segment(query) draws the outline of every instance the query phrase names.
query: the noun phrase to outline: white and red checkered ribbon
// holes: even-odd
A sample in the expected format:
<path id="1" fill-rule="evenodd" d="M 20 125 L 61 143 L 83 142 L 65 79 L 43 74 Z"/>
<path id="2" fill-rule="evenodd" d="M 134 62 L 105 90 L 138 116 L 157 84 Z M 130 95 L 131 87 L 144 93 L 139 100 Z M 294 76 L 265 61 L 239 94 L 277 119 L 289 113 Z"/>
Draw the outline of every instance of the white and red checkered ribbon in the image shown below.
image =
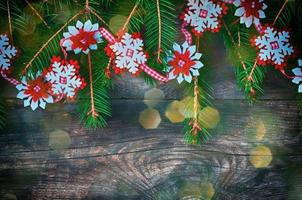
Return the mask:
<path id="1" fill-rule="evenodd" d="M 188 43 L 190 46 L 192 43 L 192 35 L 187 31 L 185 27 L 187 26 L 187 23 L 185 22 L 183 22 L 181 26 L 181 31 L 183 34 L 185 38 L 185 39 Z"/>
<path id="2" fill-rule="evenodd" d="M 142 64 L 138 67 L 140 67 L 140 69 L 153 78 L 161 82 L 167 82 L 168 80 L 168 78 L 167 77 L 160 74 L 156 71 L 145 64 Z M 104 38 L 110 43 L 112 44 L 116 42 L 117 40 L 108 30 L 102 27 L 102 28 L 99 29 L 100 32 L 103 37 Z"/>
<path id="3" fill-rule="evenodd" d="M 140 67 L 140 69 L 144 71 L 144 72 L 152 77 L 157 80 L 161 82 L 167 82 L 169 80 L 167 76 L 164 76 L 160 74 L 145 64 L 141 64 Z"/>
<path id="4" fill-rule="evenodd" d="M 110 43 L 114 43 L 116 42 L 116 38 L 106 29 L 102 27 L 102 28 L 99 29 L 100 32 L 103 37 Z"/>
<path id="5" fill-rule="evenodd" d="M 7 80 L 7 81 L 15 86 L 19 84 L 20 82 L 17 80 L 13 78 L 8 77 L 6 73 L 3 71 L 1 71 L 1 75 L 3 79 Z"/>

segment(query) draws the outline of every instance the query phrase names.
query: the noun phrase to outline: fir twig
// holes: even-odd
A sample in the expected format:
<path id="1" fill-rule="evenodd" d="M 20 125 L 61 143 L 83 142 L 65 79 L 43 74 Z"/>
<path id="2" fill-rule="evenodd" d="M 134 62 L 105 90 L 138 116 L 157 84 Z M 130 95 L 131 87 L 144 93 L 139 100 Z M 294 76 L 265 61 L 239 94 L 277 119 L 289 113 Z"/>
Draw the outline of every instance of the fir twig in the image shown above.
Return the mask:
<path id="1" fill-rule="evenodd" d="M 34 13 L 42 22 L 49 30 L 50 28 L 50 27 L 44 19 L 39 13 L 28 1 L 29 0 L 25 0 L 25 1 L 28 5 L 31 10 L 32 8 L 32 10 Z"/>
<path id="2" fill-rule="evenodd" d="M 80 15 L 83 13 L 81 11 L 79 12 L 72 17 L 62 26 L 61 27 L 59 30 L 48 39 L 36 53 L 32 58 L 27 64 L 24 68 L 24 70 L 22 72 L 23 75 L 26 74 L 26 73 L 28 69 L 32 64 L 34 61 L 39 55 L 48 45 L 57 35 L 61 33 L 61 31 L 65 29 L 69 24 L 69 23 L 75 19 Z"/>
<path id="3" fill-rule="evenodd" d="M 162 32 L 161 34 L 162 30 L 161 17 L 160 4 L 159 0 L 156 0 L 157 11 L 158 23 L 158 44 L 157 57 L 157 61 L 160 62 L 161 62 L 160 56 L 162 49 L 161 51 L 161 46 Z"/>
<path id="4" fill-rule="evenodd" d="M 8 16 L 8 19 L 9 31 L 12 42 L 13 44 L 13 40 L 12 27 L 12 22 L 11 17 L 10 6 L 10 2 L 9 1 L 11 0 L 7 0 L 7 10 L 8 14 L 7 12 Z"/>

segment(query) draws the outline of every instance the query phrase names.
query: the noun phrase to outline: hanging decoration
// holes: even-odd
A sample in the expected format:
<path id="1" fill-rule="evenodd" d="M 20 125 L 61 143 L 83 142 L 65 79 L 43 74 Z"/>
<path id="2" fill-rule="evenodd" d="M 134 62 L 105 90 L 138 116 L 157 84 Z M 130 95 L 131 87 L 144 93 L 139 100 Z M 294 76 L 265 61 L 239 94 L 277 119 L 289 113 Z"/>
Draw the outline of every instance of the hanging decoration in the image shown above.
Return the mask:
<path id="1" fill-rule="evenodd" d="M 13 58 L 17 56 L 17 50 L 14 46 L 9 43 L 9 38 L 7 34 L 1 34 L 0 37 L 0 71 L 9 71 L 11 68 L 11 63 Z"/>
<path id="2" fill-rule="evenodd" d="M 207 0 L 188 0 L 187 5 L 188 9 L 181 15 L 181 19 L 183 19 L 185 24 L 190 26 L 191 28 L 192 26 L 192 31 L 195 35 L 199 35 L 200 36 L 206 31 L 217 32 L 220 30 L 221 26 L 221 20 L 222 16 L 226 14 L 227 8 L 224 3 L 218 2 L 219 1 Z"/>
<path id="3" fill-rule="evenodd" d="M 260 35 L 252 39 L 251 42 L 252 46 L 254 46 L 259 50 L 258 55 L 258 64 L 262 65 L 266 65 L 270 64 L 275 66 L 275 68 L 280 70 L 284 68 L 286 65 L 286 61 L 288 57 L 293 55 L 294 53 L 294 49 L 290 42 L 290 32 L 285 30 L 279 31 L 272 27 L 268 25 L 267 25 L 260 34 Z"/>
<path id="4" fill-rule="evenodd" d="M 64 38 L 62 40 L 62 46 L 66 48 L 67 51 L 74 51 L 75 55 L 81 52 L 88 54 L 90 50 L 97 50 L 97 44 L 102 42 L 102 40 L 101 35 L 99 31 L 99 27 L 98 23 L 92 24 L 90 20 L 87 20 L 84 24 L 80 21 L 77 21 L 76 26 L 68 26 L 68 32 L 63 33 Z"/>
<path id="5" fill-rule="evenodd" d="M 79 68 L 80 68 L 77 61 L 73 60 L 67 61 L 68 60 L 63 60 L 62 61 L 60 57 L 53 57 L 51 61 L 51 63 L 50 67 L 45 70 L 43 74 L 44 74 L 45 80 L 51 85 L 50 90 L 51 94 L 58 97 L 58 99 L 61 99 L 65 97 L 73 101 L 76 97 L 78 90 L 83 89 L 86 85 L 84 79 L 80 77 L 79 72 Z"/>
<path id="6" fill-rule="evenodd" d="M 167 60 L 169 73 L 169 80 L 177 78 L 178 83 L 182 83 L 183 79 L 184 80 L 189 83 L 191 83 L 192 79 L 192 77 L 195 77 L 199 75 L 199 71 L 198 70 L 204 66 L 200 60 L 202 54 L 196 52 L 197 50 L 195 45 L 189 46 L 188 42 L 184 42 L 182 45 L 178 45 L 176 42 L 173 46 L 173 53 L 171 50 L 168 54 Z"/>
<path id="7" fill-rule="evenodd" d="M 237 7 L 238 7 L 235 12 L 235 16 L 241 17 L 240 18 L 240 23 L 245 25 L 247 28 L 251 27 L 252 24 L 254 24 L 257 29 L 260 30 L 261 30 L 261 28 L 260 19 L 264 19 L 266 17 L 264 11 L 266 8 L 267 10 L 267 6 L 264 2 L 264 0 L 236 0 L 232 3 Z"/>
<path id="8" fill-rule="evenodd" d="M 54 101 L 53 97 L 50 94 L 50 84 L 46 83 L 41 73 L 42 72 L 37 72 L 36 76 L 30 80 L 27 79 L 27 77 L 23 76 L 20 85 L 19 83 L 16 87 L 19 92 L 16 97 L 24 101 L 24 107 L 26 107 L 30 106 L 33 111 L 37 109 L 39 107 L 43 109 L 45 109 L 46 105 L 46 103 L 53 103 Z"/>
<path id="9" fill-rule="evenodd" d="M 298 61 L 298 67 L 293 69 L 292 72 L 293 72 L 295 76 L 292 81 L 293 83 L 298 84 L 299 84 L 298 91 L 300 93 L 302 93 L 302 82 L 301 84 L 302 80 L 302 61 L 300 58 Z"/>
<path id="10" fill-rule="evenodd" d="M 143 41 L 141 38 L 139 33 L 135 33 L 131 35 L 127 33 L 126 33 L 122 36 L 121 40 L 109 46 L 114 53 L 115 58 L 114 61 L 114 66 L 120 69 L 127 69 L 130 73 L 138 75 L 138 74 L 140 70 L 139 66 L 143 64 L 147 61 L 147 57 L 146 54 L 143 50 Z"/>

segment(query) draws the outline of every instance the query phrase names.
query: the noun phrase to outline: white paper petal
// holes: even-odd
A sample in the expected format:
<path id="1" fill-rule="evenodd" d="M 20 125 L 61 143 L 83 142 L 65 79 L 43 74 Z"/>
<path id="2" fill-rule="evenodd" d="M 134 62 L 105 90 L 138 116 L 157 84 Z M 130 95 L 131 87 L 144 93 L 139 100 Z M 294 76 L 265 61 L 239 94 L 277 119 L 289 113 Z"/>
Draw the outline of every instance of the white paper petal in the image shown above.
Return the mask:
<path id="1" fill-rule="evenodd" d="M 31 103 L 31 107 L 33 111 L 37 109 L 36 108 L 38 107 L 38 101 L 34 102 L 33 100 Z"/>
<path id="2" fill-rule="evenodd" d="M 88 32 L 91 31 L 92 25 L 91 21 L 89 20 L 85 22 L 84 27 L 84 31 Z"/>
<path id="3" fill-rule="evenodd" d="M 83 27 L 83 23 L 82 22 L 78 20 L 76 24 L 76 26 L 79 30 L 80 29 Z"/>
<path id="4" fill-rule="evenodd" d="M 299 93 L 302 93 L 302 84 L 300 84 L 298 90 Z"/>
<path id="5" fill-rule="evenodd" d="M 183 82 L 181 81 L 185 80 L 183 78 L 183 76 L 184 75 L 180 74 L 179 75 L 177 78 L 177 80 L 179 84 Z"/>
<path id="6" fill-rule="evenodd" d="M 241 17 L 242 15 L 243 17 L 244 12 L 245 14 L 245 9 L 242 7 L 238 8 L 235 12 L 235 16 Z"/>
<path id="7" fill-rule="evenodd" d="M 181 53 L 181 49 L 180 45 L 179 45 L 176 43 L 174 43 L 173 46 L 173 50 L 178 52 Z"/>
<path id="8" fill-rule="evenodd" d="M 73 26 L 68 26 L 68 30 L 71 35 L 75 35 L 79 33 L 79 31 Z"/>

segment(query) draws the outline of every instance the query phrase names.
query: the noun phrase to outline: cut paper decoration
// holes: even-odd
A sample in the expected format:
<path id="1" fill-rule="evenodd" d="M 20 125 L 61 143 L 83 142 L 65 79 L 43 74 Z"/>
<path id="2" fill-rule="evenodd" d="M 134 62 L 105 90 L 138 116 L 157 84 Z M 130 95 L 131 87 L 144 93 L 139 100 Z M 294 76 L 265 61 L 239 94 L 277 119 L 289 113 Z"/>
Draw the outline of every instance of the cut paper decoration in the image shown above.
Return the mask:
<path id="1" fill-rule="evenodd" d="M 0 71 L 5 71 L 9 70 L 11 66 L 11 62 L 12 58 L 16 57 L 17 55 L 17 49 L 9 43 L 9 38 L 7 34 L 1 34 L 0 37 Z"/>
<path id="2" fill-rule="evenodd" d="M 188 8 L 185 13 L 182 17 L 183 18 L 185 23 L 189 25 L 193 28 L 192 32 L 197 35 L 201 35 L 206 31 L 217 32 L 220 30 L 221 24 L 221 18 L 226 12 L 227 8 L 224 3 L 216 2 L 212 0 L 188 0 L 187 2 L 187 6 Z"/>
<path id="3" fill-rule="evenodd" d="M 294 49 L 292 45 L 290 44 L 289 39 L 290 41 L 290 36 L 289 32 L 284 30 L 280 31 L 278 31 L 272 27 L 268 26 L 266 26 L 260 34 L 259 36 L 251 40 L 252 45 L 255 46 L 259 50 L 258 55 L 258 64 L 263 65 L 271 64 L 273 65 L 278 69 L 283 69 L 286 65 L 285 60 L 286 62 L 287 57 L 290 56 L 294 54 Z"/>
<path id="4" fill-rule="evenodd" d="M 235 12 L 235 16 L 241 17 L 240 18 L 240 23 L 245 25 L 247 28 L 251 27 L 252 24 L 254 24 L 257 29 L 260 30 L 261 25 L 260 23 L 260 19 L 262 19 L 266 17 L 264 11 L 267 7 L 267 6 L 264 2 L 264 0 L 235 0 L 233 4 L 237 7 L 238 7 Z"/>
<path id="5" fill-rule="evenodd" d="M 67 61 L 63 60 L 62 61 L 60 57 L 54 57 L 52 58 L 50 67 L 45 71 L 44 72 L 44 76 L 46 80 L 51 86 L 50 88 L 51 94 L 61 98 L 65 97 L 72 100 L 75 99 L 78 91 L 79 90 L 84 88 L 86 84 L 83 78 L 80 77 L 79 72 L 79 68 L 80 68 L 77 61 L 73 60 Z"/>
<path id="6" fill-rule="evenodd" d="M 111 50 L 113 51 L 115 58 L 115 62 L 114 60 L 115 67 L 119 68 L 120 69 L 127 69 L 130 73 L 135 74 L 140 71 L 139 70 L 139 65 L 143 64 L 147 61 L 147 57 L 144 51 L 143 50 L 143 41 L 140 36 L 139 34 L 135 33 L 131 35 L 129 33 L 125 33 L 122 37 L 120 41 L 118 41 L 110 46 Z"/>
<path id="7" fill-rule="evenodd" d="M 302 93 L 302 60 L 298 60 L 298 67 L 293 69 L 292 71 L 295 75 L 297 77 L 293 78 L 292 82 L 296 84 L 299 84 L 298 91 L 300 93 Z"/>
<path id="8" fill-rule="evenodd" d="M 27 80 L 25 76 L 22 77 L 21 83 L 16 86 L 16 87 L 19 91 L 19 92 L 16 97 L 24 101 L 24 108 L 29 106 L 33 109 L 31 110 L 35 110 L 39 107 L 43 109 L 45 109 L 46 105 L 46 103 L 52 103 L 54 102 L 53 98 L 49 93 L 50 89 L 50 85 L 43 80 L 43 78 L 40 73 L 37 73 L 36 78 L 32 80 Z"/>
<path id="9" fill-rule="evenodd" d="M 184 42 L 181 46 L 176 43 L 173 46 L 173 52 L 169 51 L 167 59 L 168 67 L 169 75 L 168 73 L 169 79 L 169 80 L 177 78 L 178 83 L 180 83 L 184 80 L 188 82 L 189 83 L 191 83 L 193 75 L 194 76 L 199 76 L 199 69 L 203 67 L 204 66 L 200 59 L 202 55 L 201 53 L 196 52 L 196 46 L 194 45 L 190 46 L 187 42 Z"/>
<path id="10" fill-rule="evenodd" d="M 62 40 L 62 46 L 65 47 L 67 51 L 74 51 L 75 54 L 82 52 L 86 54 L 91 50 L 96 50 L 97 48 L 97 44 L 102 42 L 102 39 L 98 23 L 92 24 L 90 20 L 89 20 L 84 23 L 84 25 L 81 21 L 77 21 L 76 26 L 68 26 L 68 32 L 63 33 L 64 38 Z"/>

